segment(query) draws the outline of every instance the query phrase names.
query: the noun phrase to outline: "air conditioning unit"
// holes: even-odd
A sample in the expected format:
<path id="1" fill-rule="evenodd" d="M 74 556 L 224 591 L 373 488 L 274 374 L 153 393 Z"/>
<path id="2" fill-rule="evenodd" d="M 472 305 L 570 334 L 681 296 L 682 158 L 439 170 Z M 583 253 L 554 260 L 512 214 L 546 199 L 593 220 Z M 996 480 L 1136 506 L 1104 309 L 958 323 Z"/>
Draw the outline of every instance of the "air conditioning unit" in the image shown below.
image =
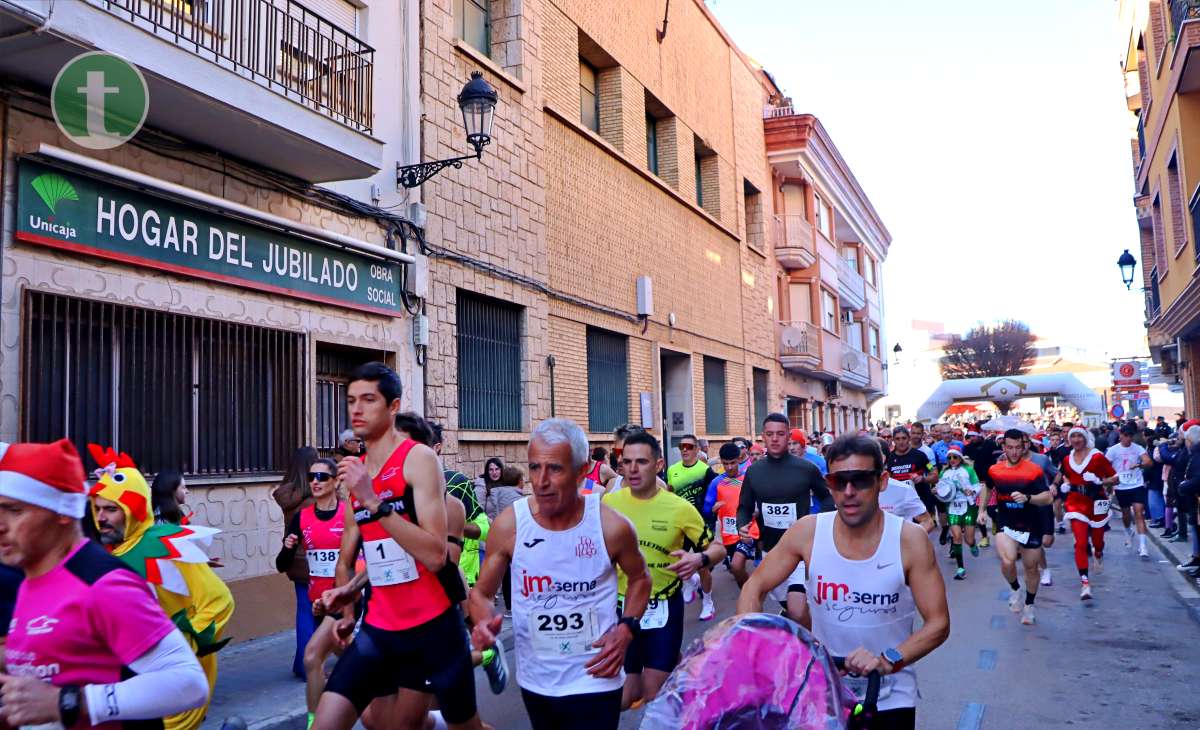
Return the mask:
<path id="1" fill-rule="evenodd" d="M 825 387 L 827 399 L 833 401 L 840 399 L 841 395 L 841 385 L 840 381 L 834 380 L 832 381 L 826 381 Z"/>

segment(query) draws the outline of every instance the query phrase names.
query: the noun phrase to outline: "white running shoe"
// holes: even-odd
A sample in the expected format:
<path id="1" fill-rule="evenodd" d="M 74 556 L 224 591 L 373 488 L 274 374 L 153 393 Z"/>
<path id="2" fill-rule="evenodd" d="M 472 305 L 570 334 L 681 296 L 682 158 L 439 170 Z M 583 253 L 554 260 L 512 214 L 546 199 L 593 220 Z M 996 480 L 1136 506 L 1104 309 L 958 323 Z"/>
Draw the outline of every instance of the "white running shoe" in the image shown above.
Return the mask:
<path id="1" fill-rule="evenodd" d="M 1092 572 L 1098 573 L 1103 571 L 1104 566 L 1102 556 L 1096 555 L 1094 553 L 1091 559 L 1092 563 Z"/>
<path id="2" fill-rule="evenodd" d="M 1093 596 L 1089 582 L 1083 582 L 1081 586 L 1080 595 L 1080 600 L 1083 601 L 1092 600 Z"/>
<path id="3" fill-rule="evenodd" d="M 1052 580 L 1051 571 L 1048 567 L 1045 569 L 1041 570 L 1040 578 L 1039 583 L 1043 586 L 1052 586 Z"/>
<path id="4" fill-rule="evenodd" d="M 685 604 L 689 604 L 695 600 L 696 594 L 699 587 L 699 576 L 694 574 L 692 577 L 684 581 L 682 585 L 682 596 Z"/>
<path id="5" fill-rule="evenodd" d="M 1149 553 L 1145 545 L 1139 545 L 1138 554 L 1140 558 L 1147 559 L 1150 557 Z"/>
<path id="6" fill-rule="evenodd" d="M 1022 599 L 1021 591 L 1019 589 L 1012 591 L 1008 601 L 1008 605 L 1011 611 L 1015 613 L 1021 611 Z"/>
<path id="7" fill-rule="evenodd" d="M 1025 605 L 1021 617 L 1021 623 L 1024 625 L 1031 625 L 1035 624 L 1034 605 Z"/>
<path id="8" fill-rule="evenodd" d="M 715 606 L 711 592 L 703 594 L 701 611 L 699 617 L 699 621 L 708 621 L 715 617 Z"/>

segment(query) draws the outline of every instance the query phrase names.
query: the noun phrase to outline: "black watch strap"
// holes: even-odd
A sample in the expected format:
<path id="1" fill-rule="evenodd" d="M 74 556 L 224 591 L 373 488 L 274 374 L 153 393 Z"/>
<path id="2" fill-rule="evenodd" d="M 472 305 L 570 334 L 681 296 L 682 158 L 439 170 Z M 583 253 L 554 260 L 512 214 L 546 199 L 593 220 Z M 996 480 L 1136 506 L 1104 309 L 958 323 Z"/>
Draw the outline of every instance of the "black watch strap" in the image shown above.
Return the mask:
<path id="1" fill-rule="evenodd" d="M 385 500 L 381 502 L 380 506 L 372 514 L 372 518 L 380 519 L 394 513 L 395 509 L 394 505 L 390 502 Z"/>
<path id="2" fill-rule="evenodd" d="M 702 568 L 709 568 L 711 565 L 711 560 L 707 553 L 701 552 L 701 558 Z"/>
<path id="3" fill-rule="evenodd" d="M 70 728 L 77 724 L 81 709 L 81 688 L 76 685 L 67 685 L 60 688 L 59 700 L 58 705 L 61 723 L 66 728 Z"/>
<path id="4" fill-rule="evenodd" d="M 640 619 L 630 616 L 624 616 L 620 619 L 619 623 L 628 627 L 633 635 L 636 636 L 640 633 L 641 629 L 640 623 Z"/>

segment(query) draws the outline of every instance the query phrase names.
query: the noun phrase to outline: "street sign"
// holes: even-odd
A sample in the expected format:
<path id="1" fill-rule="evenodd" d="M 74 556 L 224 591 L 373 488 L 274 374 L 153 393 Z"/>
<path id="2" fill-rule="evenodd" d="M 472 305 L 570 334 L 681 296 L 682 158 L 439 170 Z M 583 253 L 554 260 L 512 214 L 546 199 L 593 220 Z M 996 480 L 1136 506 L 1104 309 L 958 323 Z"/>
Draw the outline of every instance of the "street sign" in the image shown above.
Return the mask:
<path id="1" fill-rule="evenodd" d="M 1149 410 L 1151 406 L 1150 399 L 1148 395 L 1142 397 L 1138 397 L 1136 401 L 1136 409 L 1143 411 Z"/>
<path id="2" fill-rule="evenodd" d="M 1137 361 L 1115 361 L 1113 364 L 1113 378 L 1114 382 L 1127 381 L 1133 380 L 1134 381 L 1140 380 L 1140 368 Z"/>
<path id="3" fill-rule="evenodd" d="M 1123 418 L 1125 414 L 1125 410 L 1123 406 L 1119 404 L 1115 404 L 1111 409 L 1110 414 L 1115 418 Z"/>

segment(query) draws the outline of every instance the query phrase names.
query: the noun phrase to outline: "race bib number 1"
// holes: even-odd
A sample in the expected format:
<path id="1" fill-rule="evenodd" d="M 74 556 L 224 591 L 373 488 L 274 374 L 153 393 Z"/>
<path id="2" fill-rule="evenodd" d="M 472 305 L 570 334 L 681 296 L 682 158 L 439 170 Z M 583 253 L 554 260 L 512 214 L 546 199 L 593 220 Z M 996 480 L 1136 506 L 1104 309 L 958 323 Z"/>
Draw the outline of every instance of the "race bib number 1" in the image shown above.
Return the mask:
<path id="1" fill-rule="evenodd" d="M 363 545 L 363 551 L 367 564 L 369 582 L 374 586 L 387 586 L 410 582 L 417 580 L 418 574 L 414 558 L 390 537 L 378 540 L 366 541 Z"/>
<path id="2" fill-rule="evenodd" d="M 592 653 L 599 651 L 593 645 L 599 636 L 595 609 L 575 609 L 532 611 L 529 618 L 533 650 L 538 656 L 553 657 Z"/>
<path id="3" fill-rule="evenodd" d="M 306 550 L 306 555 L 309 573 L 311 577 L 326 578 L 330 578 L 335 577 L 335 571 L 337 562 L 339 555 L 339 550 L 335 549 L 331 550 L 314 550 Z"/>
<path id="4" fill-rule="evenodd" d="M 766 527 L 777 529 L 787 529 L 797 520 L 795 503 L 777 504 L 772 504 L 764 503 L 761 505 L 763 522 Z"/>

